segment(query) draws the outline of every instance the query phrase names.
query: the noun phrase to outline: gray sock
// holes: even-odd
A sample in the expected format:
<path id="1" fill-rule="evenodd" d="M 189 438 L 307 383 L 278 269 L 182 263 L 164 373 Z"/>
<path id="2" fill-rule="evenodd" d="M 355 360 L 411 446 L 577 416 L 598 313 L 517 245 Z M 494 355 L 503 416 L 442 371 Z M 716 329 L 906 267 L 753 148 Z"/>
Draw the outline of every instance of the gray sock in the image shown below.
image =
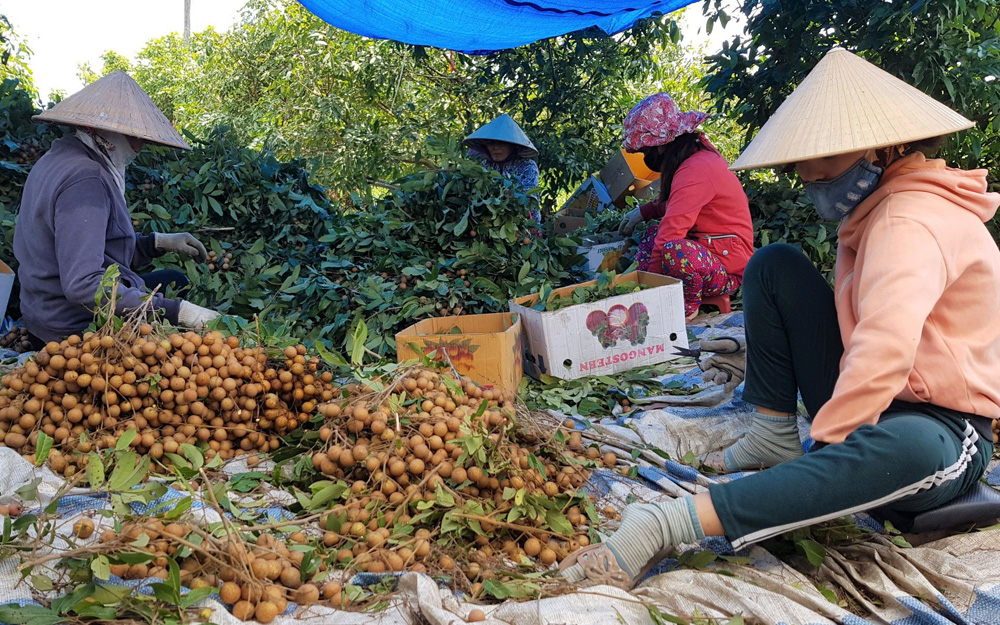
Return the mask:
<path id="1" fill-rule="evenodd" d="M 646 504 L 633 504 L 626 507 L 619 529 L 604 542 L 615 556 L 618 563 L 630 576 L 635 577 L 657 553 L 669 546 L 698 542 L 705 537 L 692 497 Z M 563 576 L 572 581 L 582 581 L 585 577 L 582 567 L 576 564 L 564 571 Z"/>
<path id="2" fill-rule="evenodd" d="M 753 418 L 750 429 L 746 435 L 725 451 L 725 463 L 727 471 L 767 468 L 803 455 L 796 417 L 773 416 L 756 413 Z"/>

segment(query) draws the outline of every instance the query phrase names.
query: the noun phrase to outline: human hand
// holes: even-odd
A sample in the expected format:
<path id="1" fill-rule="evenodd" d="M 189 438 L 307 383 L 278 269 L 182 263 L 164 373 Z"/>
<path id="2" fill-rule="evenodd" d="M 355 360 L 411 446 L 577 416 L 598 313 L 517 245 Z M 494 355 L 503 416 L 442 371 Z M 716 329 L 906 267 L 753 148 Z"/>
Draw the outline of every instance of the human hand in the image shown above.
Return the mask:
<path id="1" fill-rule="evenodd" d="M 178 252 L 202 262 L 206 261 L 208 257 L 207 251 L 204 245 L 195 237 L 188 233 L 176 233 L 172 234 L 154 233 L 154 244 L 156 249 L 169 252 Z"/>
<path id="2" fill-rule="evenodd" d="M 746 345 L 744 336 L 734 336 L 702 340 L 699 345 L 702 355 L 699 366 L 703 372 L 703 382 L 723 385 L 726 392 L 732 392 L 745 378 L 746 356 Z"/>
<path id="3" fill-rule="evenodd" d="M 642 222 L 643 220 L 640 209 L 636 208 L 626 214 L 619 226 L 618 231 L 619 235 L 624 236 L 631 236 L 638 224 Z"/>
<path id="4" fill-rule="evenodd" d="M 199 306 L 185 300 L 181 300 L 178 321 L 180 325 L 195 329 L 203 329 L 207 323 L 221 316 L 219 312 Z"/>

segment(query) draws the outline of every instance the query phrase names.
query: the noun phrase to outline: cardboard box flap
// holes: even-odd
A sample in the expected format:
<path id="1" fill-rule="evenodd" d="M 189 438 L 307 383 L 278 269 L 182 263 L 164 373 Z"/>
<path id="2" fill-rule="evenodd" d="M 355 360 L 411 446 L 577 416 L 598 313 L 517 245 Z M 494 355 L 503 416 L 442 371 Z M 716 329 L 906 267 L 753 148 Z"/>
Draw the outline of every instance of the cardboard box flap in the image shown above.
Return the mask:
<path id="1" fill-rule="evenodd" d="M 614 204 L 622 207 L 625 196 L 632 195 L 660 177 L 659 172 L 655 172 L 646 167 L 641 153 L 629 153 L 621 150 L 611 158 L 606 166 L 601 170 L 600 179 L 605 185 Z"/>
<path id="2" fill-rule="evenodd" d="M 556 213 L 560 215 L 576 217 L 581 217 L 588 212 L 599 212 L 612 205 L 613 201 L 605 184 L 592 175 L 579 186 Z"/>
<path id="3" fill-rule="evenodd" d="M 397 336 L 404 337 L 415 337 L 446 336 L 450 334 L 476 335 L 501 333 L 510 329 L 516 324 L 518 319 L 516 314 L 506 313 L 492 313 L 494 314 L 473 315 L 458 317 L 439 317 L 422 320 L 400 332 Z M 460 332 L 453 332 L 456 328 Z"/>

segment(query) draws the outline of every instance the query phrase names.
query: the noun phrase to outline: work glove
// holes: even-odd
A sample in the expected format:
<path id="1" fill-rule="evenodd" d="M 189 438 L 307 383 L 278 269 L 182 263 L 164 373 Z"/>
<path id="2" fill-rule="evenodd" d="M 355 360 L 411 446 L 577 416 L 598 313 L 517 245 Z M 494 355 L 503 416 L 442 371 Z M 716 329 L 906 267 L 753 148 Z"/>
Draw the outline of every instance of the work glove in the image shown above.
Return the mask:
<path id="1" fill-rule="evenodd" d="M 631 236 L 638 224 L 643 221 L 642 215 L 640 209 L 636 208 L 629 212 L 628 212 L 619 225 L 618 232 L 621 236 Z"/>
<path id="2" fill-rule="evenodd" d="M 188 233 L 178 233 L 172 234 L 154 233 L 154 245 L 156 249 L 166 252 L 178 252 L 202 262 L 207 261 L 208 255 L 205 246 L 192 235 Z"/>
<path id="3" fill-rule="evenodd" d="M 732 392 L 745 378 L 746 356 L 746 345 L 744 335 L 701 340 L 700 344 L 701 358 L 698 365 L 703 372 L 703 382 L 712 383 L 723 385 L 726 392 Z"/>
<path id="4" fill-rule="evenodd" d="M 203 329 L 208 322 L 221 316 L 218 312 L 207 308 L 201 307 L 185 300 L 181 300 L 178 318 L 178 322 L 182 326 L 194 329 Z"/>

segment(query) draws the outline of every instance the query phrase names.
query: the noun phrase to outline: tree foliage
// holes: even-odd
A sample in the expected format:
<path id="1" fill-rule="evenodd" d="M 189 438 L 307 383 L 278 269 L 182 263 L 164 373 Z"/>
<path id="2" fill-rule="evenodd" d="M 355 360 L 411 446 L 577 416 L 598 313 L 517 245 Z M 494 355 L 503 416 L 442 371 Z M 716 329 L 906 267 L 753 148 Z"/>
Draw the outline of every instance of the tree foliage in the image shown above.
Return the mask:
<path id="1" fill-rule="evenodd" d="M 248 5 L 241 24 L 226 33 L 201 32 L 187 45 L 176 34 L 152 41 L 126 67 L 174 122 L 202 136 L 219 124 L 228 125 L 244 144 L 271 148 L 284 158 L 303 156 L 316 163 L 319 181 L 331 187 L 334 198 L 354 205 L 373 201 L 369 182 L 394 179 L 408 169 L 407 160 L 428 135 L 458 139 L 502 112 L 511 113 L 539 148 L 543 202 L 549 207 L 588 175 L 597 172 L 620 142 L 621 122 L 628 110 L 642 97 L 662 88 L 671 91 L 682 105 L 695 108 L 706 104 L 696 82 L 702 77 L 701 63 L 679 47 L 677 25 L 667 17 L 648 20 L 613 38 L 593 33 L 576 33 L 512 50 L 479 56 L 368 39 L 333 28 L 289 0 L 255 0 Z M 101 73 L 123 68 L 118 55 L 107 54 Z M 730 144 L 722 135 L 722 148 Z"/>
<path id="2" fill-rule="evenodd" d="M 976 128 L 952 138 L 943 154 L 954 164 L 969 168 L 988 166 L 995 176 L 1000 176 L 1000 92 L 996 82 L 1000 75 L 1000 4 L 992 0 L 894 0 L 890 2 L 872 2 L 864 0 L 806 0 L 790 5 L 772 0 L 741 0 L 739 9 L 747 20 L 745 33 L 727 41 L 720 52 L 709 57 L 710 73 L 704 84 L 722 111 L 734 114 L 750 136 L 758 129 L 828 50 L 838 45 L 856 53 L 977 122 Z M 722 18 L 721 0 L 706 0 L 705 9 L 712 19 Z"/>
<path id="3" fill-rule="evenodd" d="M 22 88 L 32 96 L 36 95 L 31 72 L 28 62 L 32 53 L 30 49 L 24 41 L 15 31 L 11 23 L 5 15 L 0 14 L 0 81 L 11 79 L 16 79 Z"/>
<path id="4" fill-rule="evenodd" d="M 744 32 L 724 43 L 721 50 L 707 58 L 709 69 L 702 83 L 715 102 L 715 109 L 745 129 L 747 142 L 830 48 L 837 46 L 845 47 L 976 121 L 976 128 L 955 135 L 946 143 L 941 155 L 952 164 L 964 168 L 989 167 L 994 179 L 1000 176 L 1000 90 L 996 89 L 1000 71 L 1000 4 L 990 0 L 895 0 L 875 3 L 864 0 L 806 0 L 789 4 L 771 0 L 739 0 L 738 9 L 746 20 Z M 781 241 L 797 245 L 831 278 L 835 251 L 835 224 L 822 222 L 804 195 L 796 177 L 754 173 L 740 174 L 750 201 L 758 245 Z M 705 0 L 703 7 L 710 24 L 729 20 L 723 0 Z M 996 220 L 988 225 L 997 233 Z"/>

